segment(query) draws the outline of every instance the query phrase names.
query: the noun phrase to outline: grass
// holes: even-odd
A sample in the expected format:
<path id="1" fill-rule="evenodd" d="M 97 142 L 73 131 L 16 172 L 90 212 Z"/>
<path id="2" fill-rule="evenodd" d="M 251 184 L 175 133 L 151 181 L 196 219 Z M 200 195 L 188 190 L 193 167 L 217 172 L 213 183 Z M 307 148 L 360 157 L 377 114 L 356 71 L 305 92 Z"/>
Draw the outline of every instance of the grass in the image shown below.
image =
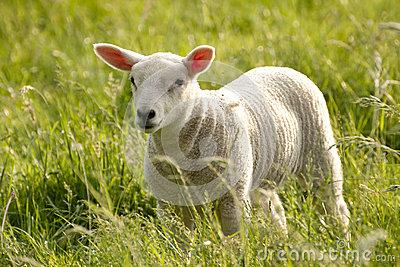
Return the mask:
<path id="1" fill-rule="evenodd" d="M 379 255 L 387 256 L 385 264 L 395 265 L 400 258 L 400 192 L 394 185 L 400 185 L 399 151 L 400 147 L 399 125 L 400 32 L 396 24 L 381 24 L 400 21 L 400 7 L 397 1 L 312 1 L 177 1 L 171 4 L 167 1 L 128 1 L 116 0 L 112 2 L 86 1 L 2 0 L 0 4 L 0 182 L 1 233 L 0 265 L 54 266 L 109 265 L 164 265 L 168 266 L 183 265 L 226 266 L 283 264 L 296 265 L 296 260 L 280 261 L 275 257 L 263 257 L 266 248 L 270 251 L 305 251 L 310 244 L 314 251 L 328 252 L 338 248 L 340 235 L 333 225 L 323 223 L 324 215 L 316 211 L 311 197 L 305 197 L 293 179 L 280 191 L 289 224 L 290 237 L 286 242 L 264 217 L 255 214 L 246 237 L 223 238 L 212 217 L 199 221 L 195 233 L 187 233 L 175 218 L 161 222 L 155 215 L 155 200 L 143 184 L 141 148 L 137 149 L 136 165 L 127 164 L 124 153 L 123 117 L 131 95 L 126 76 L 112 70 L 95 58 L 91 44 L 95 42 L 110 42 L 146 54 L 162 50 L 184 55 L 199 43 L 216 46 L 217 60 L 244 70 L 263 65 L 289 66 L 305 73 L 320 87 L 326 98 L 344 166 L 345 180 L 344 193 L 351 212 L 351 250 L 371 249 L 372 254 L 370 264 L 377 265 Z M 353 264 L 354 260 L 344 257 L 315 263 Z M 179 242 L 170 230 L 173 225 L 187 238 Z"/>

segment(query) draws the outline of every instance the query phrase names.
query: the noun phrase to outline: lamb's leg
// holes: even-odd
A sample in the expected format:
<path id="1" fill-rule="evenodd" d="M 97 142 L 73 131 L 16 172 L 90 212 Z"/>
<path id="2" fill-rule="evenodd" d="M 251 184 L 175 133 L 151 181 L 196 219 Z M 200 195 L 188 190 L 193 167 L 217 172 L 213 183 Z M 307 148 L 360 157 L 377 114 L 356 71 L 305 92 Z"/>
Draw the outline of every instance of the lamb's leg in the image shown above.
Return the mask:
<path id="1" fill-rule="evenodd" d="M 173 212 L 181 218 L 183 223 L 189 230 L 193 230 L 195 225 L 194 221 L 193 210 L 188 206 L 189 207 L 183 206 L 176 206 L 170 205 L 160 200 L 158 200 L 157 207 L 157 213 L 158 217 L 162 220 L 164 216 L 165 216 L 167 212 L 165 211 L 168 209 L 172 209 Z"/>
<path id="2" fill-rule="evenodd" d="M 316 189 L 322 194 L 321 198 L 326 207 L 331 214 L 337 219 L 343 228 L 343 231 L 347 240 L 351 238 L 348 230 L 350 214 L 346 203 L 343 197 L 343 177 L 342 168 L 339 156 L 336 147 L 332 147 L 326 151 L 326 157 L 324 158 L 325 162 L 320 164 L 320 169 L 322 169 L 323 174 L 322 174 L 325 179 L 331 176 L 331 180 L 325 180 L 320 183 L 324 188 Z"/>
<path id="3" fill-rule="evenodd" d="M 281 201 L 276 191 L 272 191 L 271 193 L 270 204 L 271 213 L 274 224 L 275 223 L 280 227 L 286 236 L 287 236 L 288 232 L 287 231 L 287 226 L 285 212 Z"/>
<path id="4" fill-rule="evenodd" d="M 261 188 L 254 191 L 254 201 L 257 201 L 260 205 L 265 214 L 271 214 L 272 222 L 279 227 L 286 236 L 288 234 L 287 230 L 287 226 L 285 212 L 281 201 L 276 191 L 271 189 L 263 189 Z"/>
<path id="5" fill-rule="evenodd" d="M 332 183 L 330 184 L 331 188 L 331 192 L 330 197 L 328 205 L 331 209 L 334 216 L 338 219 L 342 226 L 344 231 L 345 237 L 348 241 L 350 239 L 349 228 L 348 230 L 349 225 L 349 221 L 350 215 L 347 205 L 343 197 L 343 175 L 340 163 L 339 157 L 336 153 L 337 156 L 335 160 L 336 161 L 333 166 Z M 337 165 L 339 166 L 337 169 Z"/>
<path id="6" fill-rule="evenodd" d="M 220 222 L 222 230 L 225 236 L 231 235 L 239 231 L 242 219 L 249 219 L 250 202 L 247 196 L 237 192 L 229 192 L 218 201 L 218 215 Z"/>

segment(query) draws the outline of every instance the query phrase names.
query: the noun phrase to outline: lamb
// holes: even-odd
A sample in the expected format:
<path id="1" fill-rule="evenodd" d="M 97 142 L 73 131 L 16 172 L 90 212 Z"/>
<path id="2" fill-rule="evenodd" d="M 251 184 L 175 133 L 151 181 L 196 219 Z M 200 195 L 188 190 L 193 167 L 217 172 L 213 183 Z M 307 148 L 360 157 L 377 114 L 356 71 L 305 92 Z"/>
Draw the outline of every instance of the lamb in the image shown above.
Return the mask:
<path id="1" fill-rule="evenodd" d="M 248 218 L 249 207 L 258 200 L 265 208 L 269 208 L 275 222 L 286 232 L 287 226 L 283 207 L 277 191 L 290 174 L 312 183 L 317 187 L 323 185 L 328 186 L 328 193 L 322 198 L 330 212 L 339 220 L 346 234 L 349 222 L 349 212 L 342 193 L 343 178 L 340 159 L 337 151 L 326 104 L 323 95 L 316 85 L 304 75 L 290 68 L 278 67 L 260 67 L 252 69 L 218 90 L 202 90 L 197 80 L 198 76 L 209 68 L 215 58 L 215 48 L 203 44 L 197 47 L 184 57 L 169 53 L 157 53 L 147 56 L 106 43 L 93 44 L 96 55 L 111 67 L 130 73 L 136 112 L 136 123 L 139 129 L 149 134 L 144 161 L 144 174 L 146 182 L 157 198 L 160 217 L 167 205 L 175 205 L 188 229 L 193 229 L 194 221 L 190 207 L 198 208 L 209 202 L 215 203 L 222 230 L 226 236 L 238 232 L 242 217 Z"/>

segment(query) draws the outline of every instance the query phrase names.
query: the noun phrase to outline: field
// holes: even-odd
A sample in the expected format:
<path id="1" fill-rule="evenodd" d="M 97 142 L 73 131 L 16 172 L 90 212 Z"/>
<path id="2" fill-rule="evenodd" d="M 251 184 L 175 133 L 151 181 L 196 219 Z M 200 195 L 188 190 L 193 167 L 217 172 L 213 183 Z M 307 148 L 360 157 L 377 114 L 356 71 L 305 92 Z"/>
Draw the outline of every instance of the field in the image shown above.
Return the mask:
<path id="1" fill-rule="evenodd" d="M 0 5 L 0 219 L 1 226 L 0 266 L 177 266 L 254 266 L 276 264 L 290 265 L 327 264 L 350 265 L 356 263 L 395 265 L 400 263 L 400 26 L 400 4 L 397 0 L 283 1 L 174 1 L 131 1 L 1 0 Z M 325 223 L 325 215 L 315 207 L 312 194 L 307 194 L 300 189 L 295 179 L 291 179 L 279 193 L 283 201 L 289 225 L 289 238 L 285 239 L 271 225 L 268 218 L 255 214 L 251 224 L 238 235 L 230 238 L 223 237 L 213 217 L 198 221 L 196 232 L 188 233 L 172 215 L 170 221 L 160 222 L 155 213 L 156 201 L 143 183 L 142 147 L 138 146 L 135 164 L 127 163 L 124 151 L 125 138 L 123 128 L 124 114 L 131 97 L 131 89 L 126 75 L 111 69 L 97 59 L 91 45 L 97 42 L 110 42 L 147 55 L 162 50 L 184 55 L 198 44 L 210 44 L 217 49 L 216 59 L 243 71 L 262 65 L 288 66 L 304 73 L 318 85 L 326 98 L 345 173 L 344 195 L 351 213 L 351 241 L 346 245 L 334 224 Z M 300 256 L 303 251 L 323 253 L 323 258 L 310 262 Z M 170 229 L 173 224 L 184 238 L 180 241 Z M 359 253 L 359 259 L 352 256 Z"/>

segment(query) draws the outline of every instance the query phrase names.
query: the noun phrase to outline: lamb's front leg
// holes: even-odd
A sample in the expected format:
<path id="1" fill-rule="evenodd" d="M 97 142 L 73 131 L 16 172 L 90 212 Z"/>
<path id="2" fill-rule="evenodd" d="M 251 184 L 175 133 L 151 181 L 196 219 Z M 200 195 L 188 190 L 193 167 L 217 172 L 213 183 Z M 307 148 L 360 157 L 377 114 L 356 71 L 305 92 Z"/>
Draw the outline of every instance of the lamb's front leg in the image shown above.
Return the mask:
<path id="1" fill-rule="evenodd" d="M 169 210 L 173 212 L 181 218 L 183 223 L 189 230 L 193 230 L 195 225 L 194 222 L 194 218 L 193 211 L 190 206 L 177 206 L 168 204 L 161 200 L 158 200 L 157 205 L 157 213 L 158 217 L 162 220 L 164 216 L 168 213 Z"/>
<path id="2" fill-rule="evenodd" d="M 249 208 L 250 203 L 249 198 L 247 193 L 243 192 L 243 190 L 234 190 L 231 192 L 229 192 L 221 198 L 218 202 L 218 217 L 219 217 L 222 230 L 225 236 L 229 236 L 239 231 L 242 219 L 248 218 Z"/>

